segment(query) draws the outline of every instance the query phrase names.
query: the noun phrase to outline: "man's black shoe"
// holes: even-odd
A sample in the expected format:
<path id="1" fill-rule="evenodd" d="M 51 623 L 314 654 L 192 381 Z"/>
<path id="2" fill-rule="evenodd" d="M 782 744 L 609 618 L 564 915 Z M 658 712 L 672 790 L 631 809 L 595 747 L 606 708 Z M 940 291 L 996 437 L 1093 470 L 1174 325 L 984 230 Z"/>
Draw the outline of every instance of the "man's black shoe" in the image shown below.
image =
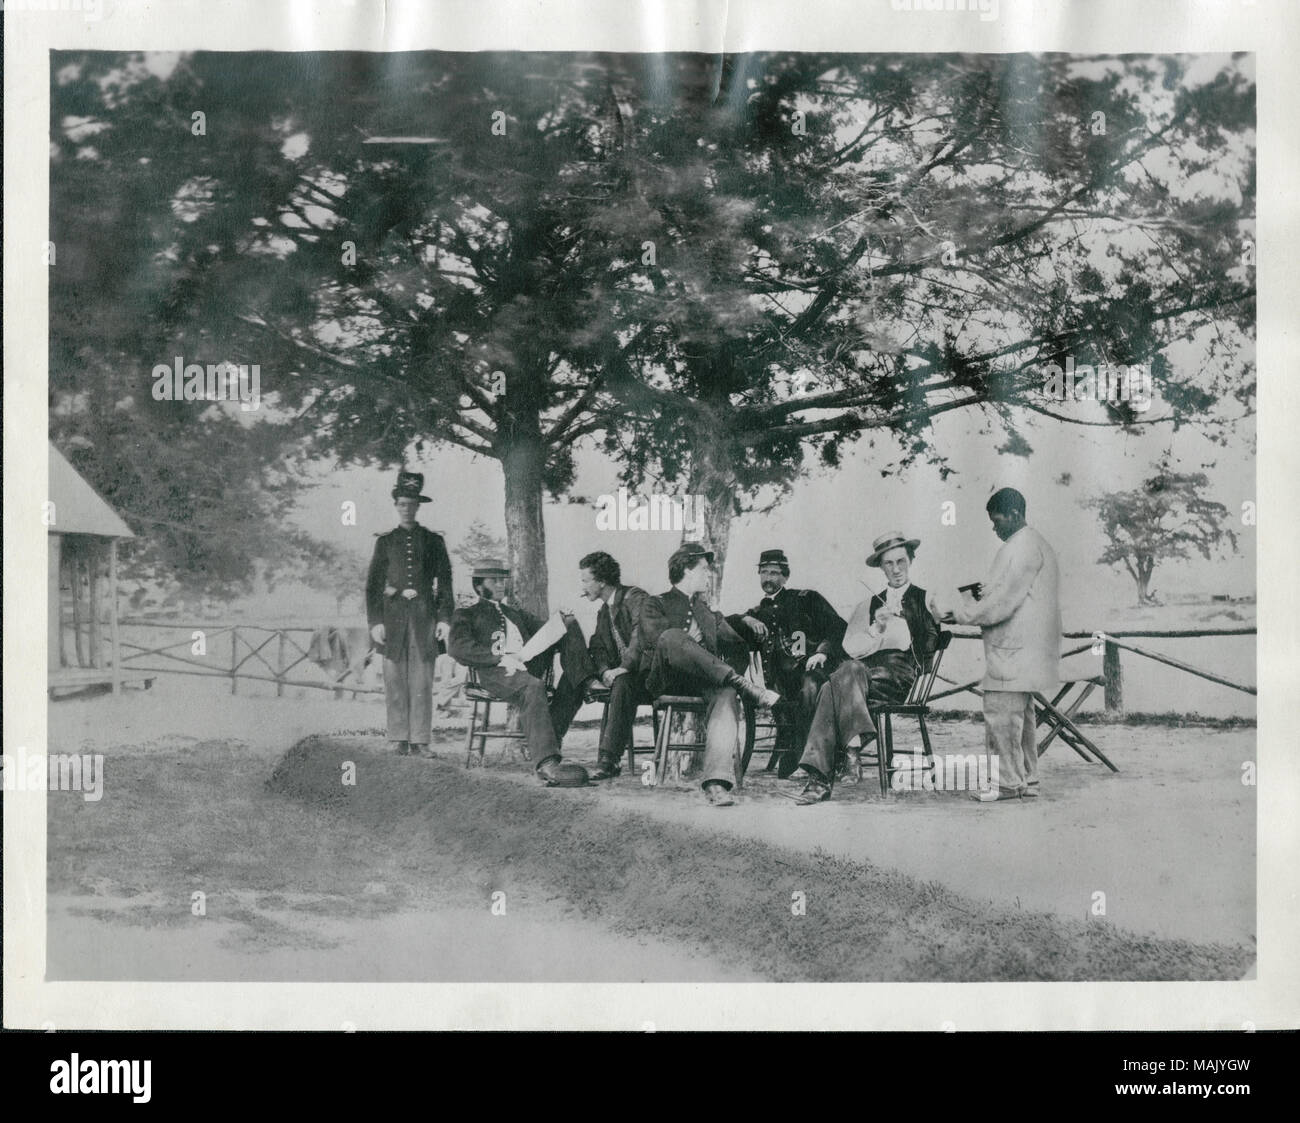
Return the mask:
<path id="1" fill-rule="evenodd" d="M 396 744 L 396 751 L 397 755 L 410 755 L 411 749 L 410 741 L 398 741 Z"/>
<path id="2" fill-rule="evenodd" d="M 616 760 L 599 759 L 595 771 L 590 774 L 591 782 L 615 778 L 621 774 L 621 769 Z"/>
<path id="3" fill-rule="evenodd" d="M 535 772 L 546 786 L 569 787 L 586 786 L 589 778 L 586 769 L 580 765 L 564 761 L 558 756 L 552 756 L 540 763 Z"/>

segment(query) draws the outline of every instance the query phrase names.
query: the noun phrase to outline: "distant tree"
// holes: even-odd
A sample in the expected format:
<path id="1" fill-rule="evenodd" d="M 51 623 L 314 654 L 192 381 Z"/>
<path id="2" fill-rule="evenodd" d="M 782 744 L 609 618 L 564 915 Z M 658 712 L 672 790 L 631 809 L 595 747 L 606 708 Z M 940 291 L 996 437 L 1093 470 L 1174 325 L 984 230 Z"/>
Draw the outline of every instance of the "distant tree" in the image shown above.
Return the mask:
<path id="1" fill-rule="evenodd" d="M 328 593 L 335 597 L 336 614 L 340 617 L 344 615 L 349 601 L 359 601 L 363 595 L 368 559 L 297 530 L 286 530 L 280 537 L 280 547 L 275 552 L 279 559 L 271 571 L 268 583 L 270 587 L 286 579 L 298 581 L 312 589 Z"/>
<path id="2" fill-rule="evenodd" d="M 450 554 L 466 566 L 471 568 L 482 559 L 486 557 L 504 558 L 506 554 L 506 543 L 504 538 L 493 534 L 482 520 L 475 520 L 470 524 L 458 545 L 451 548 Z"/>
<path id="3" fill-rule="evenodd" d="M 1107 493 L 1082 502 L 1083 507 L 1095 509 L 1108 543 L 1098 562 L 1108 565 L 1122 565 L 1136 583 L 1139 605 L 1158 603 L 1149 582 L 1157 562 L 1187 558 L 1193 549 L 1207 560 L 1227 541 L 1235 553 L 1236 535 L 1224 525 L 1230 515 L 1226 506 L 1203 497 L 1208 478 L 1203 473 L 1176 473 L 1163 464 L 1141 487 L 1127 491 Z"/>

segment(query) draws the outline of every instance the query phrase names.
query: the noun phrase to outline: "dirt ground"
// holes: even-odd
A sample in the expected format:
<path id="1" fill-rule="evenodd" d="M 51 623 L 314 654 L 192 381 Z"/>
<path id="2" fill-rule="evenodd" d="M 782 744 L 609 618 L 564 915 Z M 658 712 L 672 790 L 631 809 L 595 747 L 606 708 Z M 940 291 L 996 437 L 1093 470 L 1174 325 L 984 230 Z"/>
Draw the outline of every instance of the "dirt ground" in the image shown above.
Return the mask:
<path id="1" fill-rule="evenodd" d="M 499 759 L 492 745 L 486 770 L 465 773 L 459 731 L 447 730 L 440 762 L 396 759 L 374 734 L 375 706 L 248 699 L 198 714 L 204 740 L 176 731 L 196 726 L 195 712 L 145 696 L 60 703 L 51 710 L 51 751 L 105 751 L 106 797 L 94 805 L 69 792 L 50 795 L 47 972 L 49 978 L 694 980 L 896 978 L 1231 978 L 1248 973 L 1254 956 L 1254 788 L 1241 784 L 1241 761 L 1253 759 L 1254 730 L 1098 727 L 1098 741 L 1122 770 L 1117 776 L 1055 744 L 1043 762 L 1044 795 L 1038 802 L 979 806 L 958 793 L 912 792 L 883 802 L 873 782 L 839 789 L 831 804 L 800 808 L 787 797 L 798 788 L 763 772 L 758 756 L 738 807 L 710 809 L 693 788 L 651 790 L 634 774 L 594 790 L 545 791 L 520 763 Z M 935 726 L 935 752 L 970 753 L 983 737 L 978 723 L 953 721 Z M 574 730 L 565 749 L 575 760 L 594 757 L 595 729 Z M 338 768 L 344 758 L 358 763 L 359 785 L 341 797 Z M 286 761 L 286 749 L 313 726 L 342 736 L 312 740 Z M 206 916 L 192 915 L 191 892 L 206 892 Z M 504 915 L 492 913 L 495 892 L 504 892 Z M 791 911 L 794 893 L 803 893 L 803 915 Z"/>

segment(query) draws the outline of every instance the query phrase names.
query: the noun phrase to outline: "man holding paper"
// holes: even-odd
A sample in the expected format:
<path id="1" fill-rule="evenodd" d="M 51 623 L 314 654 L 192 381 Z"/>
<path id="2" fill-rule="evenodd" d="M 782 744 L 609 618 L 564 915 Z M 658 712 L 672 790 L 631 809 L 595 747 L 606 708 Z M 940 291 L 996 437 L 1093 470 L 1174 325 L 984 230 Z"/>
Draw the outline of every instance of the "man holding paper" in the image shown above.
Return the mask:
<path id="1" fill-rule="evenodd" d="M 449 652 L 458 662 L 477 671 L 480 684 L 494 697 L 519 708 L 521 726 L 539 778 L 549 785 L 584 783 L 588 776 L 582 766 L 561 762 L 560 742 L 584 700 L 585 690 L 597 673 L 580 628 L 572 615 L 558 611 L 544 622 L 506 601 L 510 593 L 510 571 L 501 560 L 491 558 L 480 561 L 473 570 L 473 586 L 480 599 L 474 605 L 456 610 L 451 622 Z M 561 656 L 562 675 L 549 702 L 543 679 L 556 652 Z"/>

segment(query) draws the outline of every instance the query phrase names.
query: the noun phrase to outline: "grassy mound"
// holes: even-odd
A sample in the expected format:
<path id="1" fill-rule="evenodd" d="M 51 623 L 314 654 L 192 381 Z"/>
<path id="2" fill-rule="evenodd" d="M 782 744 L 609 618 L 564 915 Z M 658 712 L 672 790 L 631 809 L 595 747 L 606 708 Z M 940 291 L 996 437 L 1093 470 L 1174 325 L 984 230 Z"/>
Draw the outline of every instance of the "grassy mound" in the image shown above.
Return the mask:
<path id="1" fill-rule="evenodd" d="M 310 737 L 291 747 L 266 784 L 271 793 L 320 808 L 393 845 L 436 851 L 479 871 L 492 891 L 547 891 L 568 900 L 583 916 L 619 931 L 675 941 L 778 981 L 960 981 L 1209 980 L 1241 978 L 1254 959 L 1250 948 L 1138 937 L 1100 920 L 1087 923 L 974 902 L 937 883 L 925 883 L 872 865 L 751 842 L 633 813 L 615 818 L 601 811 L 599 789 L 550 790 L 443 762 L 420 762 L 375 753 L 363 739 Z"/>

